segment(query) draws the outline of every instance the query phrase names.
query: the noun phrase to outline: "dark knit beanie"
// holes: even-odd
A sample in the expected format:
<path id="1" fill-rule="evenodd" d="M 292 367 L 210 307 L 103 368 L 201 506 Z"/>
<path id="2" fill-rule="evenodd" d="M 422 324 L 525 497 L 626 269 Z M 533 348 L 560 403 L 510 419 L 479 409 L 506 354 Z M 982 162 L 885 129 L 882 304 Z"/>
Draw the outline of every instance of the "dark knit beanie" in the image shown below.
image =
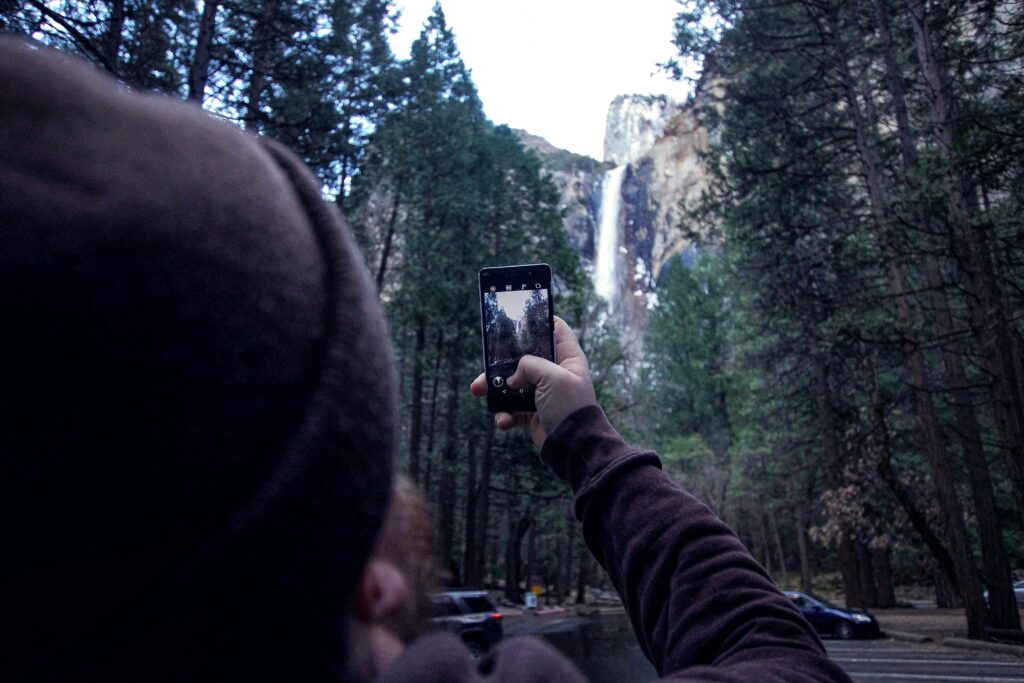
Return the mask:
<path id="1" fill-rule="evenodd" d="M 0 419 L 0 680 L 341 680 L 346 666 L 345 623 L 357 583 L 388 503 L 395 449 L 395 382 L 383 319 L 357 249 L 334 207 L 322 200 L 316 182 L 291 154 L 173 99 L 132 93 L 88 67 L 54 52 L 10 38 L 0 40 L 0 380 L 5 395 Z"/>

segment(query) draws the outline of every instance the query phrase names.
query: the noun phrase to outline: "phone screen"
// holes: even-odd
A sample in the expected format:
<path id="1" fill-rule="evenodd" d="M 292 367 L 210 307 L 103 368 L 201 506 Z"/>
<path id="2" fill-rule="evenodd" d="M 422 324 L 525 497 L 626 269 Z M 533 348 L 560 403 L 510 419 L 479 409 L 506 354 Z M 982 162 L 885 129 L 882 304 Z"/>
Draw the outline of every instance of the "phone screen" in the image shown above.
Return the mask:
<path id="1" fill-rule="evenodd" d="M 545 264 L 526 265 L 484 269 L 480 271 L 480 285 L 485 373 L 488 385 L 488 407 L 493 412 L 510 412 L 535 410 L 533 387 L 514 389 L 507 385 L 507 380 L 515 371 L 522 356 L 532 355 L 554 361 L 553 310 L 550 291 L 551 275 L 549 266 Z"/>

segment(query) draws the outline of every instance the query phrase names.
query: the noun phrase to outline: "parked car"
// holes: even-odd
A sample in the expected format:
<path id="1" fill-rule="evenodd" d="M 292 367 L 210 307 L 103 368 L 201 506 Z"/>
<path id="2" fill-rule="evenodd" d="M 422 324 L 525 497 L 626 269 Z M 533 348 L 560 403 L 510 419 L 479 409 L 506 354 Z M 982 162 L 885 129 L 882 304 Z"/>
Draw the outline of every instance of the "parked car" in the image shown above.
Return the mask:
<path id="1" fill-rule="evenodd" d="M 807 620 L 818 633 L 843 639 L 860 638 L 880 638 L 880 629 L 877 621 L 872 615 L 856 610 L 848 610 L 837 607 L 818 597 L 798 592 L 788 591 L 784 594 L 793 601 Z"/>
<path id="2" fill-rule="evenodd" d="M 455 632 L 463 641 L 474 658 L 478 658 L 503 638 L 502 614 L 498 612 L 485 591 L 458 590 L 437 594 L 431 597 L 436 616 L 431 621 L 439 626 Z"/>
<path id="3" fill-rule="evenodd" d="M 1014 595 L 1018 606 L 1024 606 L 1024 581 L 1018 581 L 1013 584 Z M 989 598 L 989 592 L 986 588 L 984 592 L 984 599 L 987 605 Z"/>

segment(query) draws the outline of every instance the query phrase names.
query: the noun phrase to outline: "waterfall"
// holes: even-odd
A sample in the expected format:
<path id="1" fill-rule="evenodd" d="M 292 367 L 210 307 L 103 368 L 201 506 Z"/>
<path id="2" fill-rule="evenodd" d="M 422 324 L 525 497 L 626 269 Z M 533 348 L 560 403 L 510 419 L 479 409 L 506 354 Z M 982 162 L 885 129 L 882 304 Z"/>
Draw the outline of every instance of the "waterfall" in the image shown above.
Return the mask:
<path id="1" fill-rule="evenodd" d="M 619 258 L 619 221 L 622 183 L 627 165 L 623 164 L 605 173 L 602 180 L 601 200 L 599 210 L 599 229 L 596 241 L 596 252 L 594 277 L 596 292 L 611 304 L 617 297 L 616 265 Z"/>

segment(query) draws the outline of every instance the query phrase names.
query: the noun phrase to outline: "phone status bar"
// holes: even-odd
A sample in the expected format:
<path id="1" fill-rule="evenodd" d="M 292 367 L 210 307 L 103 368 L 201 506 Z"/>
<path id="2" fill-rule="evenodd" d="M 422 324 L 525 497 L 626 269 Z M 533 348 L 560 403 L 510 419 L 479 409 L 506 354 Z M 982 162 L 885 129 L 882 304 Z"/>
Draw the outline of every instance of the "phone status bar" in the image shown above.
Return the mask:
<path id="1" fill-rule="evenodd" d="M 494 293 L 504 291 L 520 291 L 534 289 L 545 289 L 543 282 L 536 281 L 532 283 L 522 282 L 517 284 L 505 283 L 487 286 L 487 291 Z"/>

